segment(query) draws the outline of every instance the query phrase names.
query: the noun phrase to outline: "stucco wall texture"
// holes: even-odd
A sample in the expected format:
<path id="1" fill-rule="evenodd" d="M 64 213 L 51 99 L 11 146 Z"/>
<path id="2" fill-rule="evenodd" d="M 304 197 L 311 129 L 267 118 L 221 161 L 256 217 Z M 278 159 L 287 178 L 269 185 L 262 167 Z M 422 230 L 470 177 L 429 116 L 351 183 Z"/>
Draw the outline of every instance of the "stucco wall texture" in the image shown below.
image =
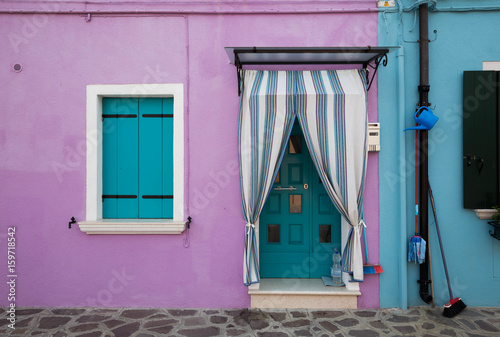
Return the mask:
<path id="1" fill-rule="evenodd" d="M 239 177 L 237 171 L 238 99 L 235 67 L 229 63 L 224 46 L 377 46 L 377 13 L 326 13 L 321 14 L 244 14 L 238 15 L 204 14 L 192 15 L 124 14 L 92 15 L 90 22 L 82 15 L 48 14 L 0 14 L 0 187 L 0 260 L 7 262 L 7 227 L 16 226 L 17 306 L 195 307 L 230 308 L 249 307 L 250 298 L 242 281 L 244 222 L 241 210 Z M 142 83 L 183 83 L 185 92 L 185 192 L 186 214 L 192 216 L 191 241 L 189 248 L 183 246 L 184 235 L 86 235 L 75 226 L 68 230 L 68 222 L 73 215 L 80 221 L 85 219 L 86 151 L 95 150 L 86 146 L 86 84 L 138 84 L 138 93 Z M 365 210 L 371 261 L 378 262 L 378 153 L 369 155 Z M 378 275 L 368 275 L 361 288 L 363 294 L 358 301 L 360 307 L 375 308 L 379 306 L 379 290 Z M 375 84 L 369 92 L 368 108 L 370 121 L 377 121 L 377 92 Z M 3 281 L 0 286 L 0 306 L 7 306 L 8 287 Z M 12 69 L 15 63 L 22 64 L 22 71 L 17 73 Z"/>

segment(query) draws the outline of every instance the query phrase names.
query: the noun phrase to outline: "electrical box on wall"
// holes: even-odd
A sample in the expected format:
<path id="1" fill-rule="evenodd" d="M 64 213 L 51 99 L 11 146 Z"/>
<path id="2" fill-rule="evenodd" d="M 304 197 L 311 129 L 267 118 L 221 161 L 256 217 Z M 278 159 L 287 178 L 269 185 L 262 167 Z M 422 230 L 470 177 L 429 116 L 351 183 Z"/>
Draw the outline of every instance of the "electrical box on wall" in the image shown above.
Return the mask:
<path id="1" fill-rule="evenodd" d="M 380 151 L 380 123 L 369 123 L 368 130 L 368 139 L 369 151 Z"/>

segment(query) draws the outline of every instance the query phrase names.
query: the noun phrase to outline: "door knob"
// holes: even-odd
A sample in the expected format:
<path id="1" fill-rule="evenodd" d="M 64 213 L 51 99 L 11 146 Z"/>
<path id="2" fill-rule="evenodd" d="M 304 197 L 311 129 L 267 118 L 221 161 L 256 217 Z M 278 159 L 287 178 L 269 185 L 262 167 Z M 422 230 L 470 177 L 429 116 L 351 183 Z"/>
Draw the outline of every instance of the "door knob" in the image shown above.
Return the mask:
<path id="1" fill-rule="evenodd" d="M 307 190 L 309 186 L 308 186 L 307 182 L 305 185 L 304 183 L 304 189 Z"/>

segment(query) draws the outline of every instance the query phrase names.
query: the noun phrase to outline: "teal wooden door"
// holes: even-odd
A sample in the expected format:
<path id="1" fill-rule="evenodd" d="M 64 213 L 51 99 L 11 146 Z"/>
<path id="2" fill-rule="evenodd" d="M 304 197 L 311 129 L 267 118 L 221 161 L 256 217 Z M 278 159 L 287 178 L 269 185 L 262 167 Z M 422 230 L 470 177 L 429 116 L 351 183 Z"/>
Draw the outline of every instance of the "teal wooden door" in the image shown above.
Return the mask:
<path id="1" fill-rule="evenodd" d="M 329 269 L 334 248 L 340 249 L 340 216 L 331 202 L 323 187 L 313 164 L 299 125 L 297 121 L 293 129 L 279 173 L 259 219 L 260 265 L 260 276 L 266 278 L 318 278 L 324 275 L 329 275 Z"/>

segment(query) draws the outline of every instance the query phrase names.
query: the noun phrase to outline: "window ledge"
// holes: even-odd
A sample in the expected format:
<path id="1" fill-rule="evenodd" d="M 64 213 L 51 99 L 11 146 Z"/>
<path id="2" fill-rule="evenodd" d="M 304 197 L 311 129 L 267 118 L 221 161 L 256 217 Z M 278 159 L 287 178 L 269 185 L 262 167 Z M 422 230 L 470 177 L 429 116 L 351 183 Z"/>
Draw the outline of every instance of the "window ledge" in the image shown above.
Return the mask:
<path id="1" fill-rule="evenodd" d="M 475 212 L 478 218 L 482 220 L 491 220 L 493 215 L 497 214 L 498 212 L 494 209 L 474 209 Z"/>
<path id="2" fill-rule="evenodd" d="M 87 234 L 180 234 L 185 230 L 186 222 L 182 220 L 162 219 L 104 219 L 100 220 L 94 220 L 77 222 L 81 231 Z"/>

